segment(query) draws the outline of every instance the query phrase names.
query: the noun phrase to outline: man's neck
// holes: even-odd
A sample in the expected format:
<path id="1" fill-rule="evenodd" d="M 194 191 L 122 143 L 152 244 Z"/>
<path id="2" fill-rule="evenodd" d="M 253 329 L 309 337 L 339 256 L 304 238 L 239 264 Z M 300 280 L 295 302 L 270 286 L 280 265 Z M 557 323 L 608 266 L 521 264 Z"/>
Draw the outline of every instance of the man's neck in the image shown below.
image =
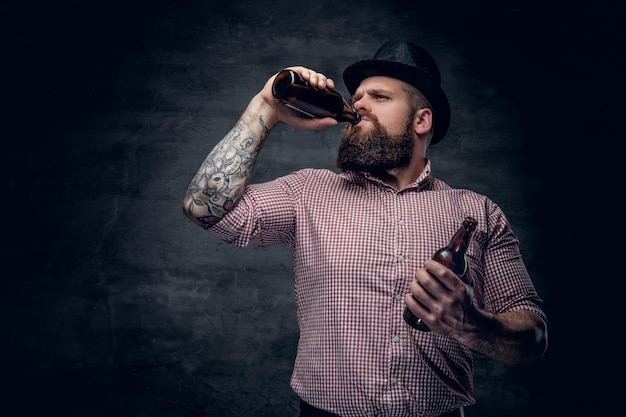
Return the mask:
<path id="1" fill-rule="evenodd" d="M 418 158 L 418 160 L 411 162 L 408 167 L 398 168 L 376 173 L 372 173 L 384 182 L 398 191 L 401 191 L 411 184 L 416 181 L 426 166 L 426 158 Z"/>

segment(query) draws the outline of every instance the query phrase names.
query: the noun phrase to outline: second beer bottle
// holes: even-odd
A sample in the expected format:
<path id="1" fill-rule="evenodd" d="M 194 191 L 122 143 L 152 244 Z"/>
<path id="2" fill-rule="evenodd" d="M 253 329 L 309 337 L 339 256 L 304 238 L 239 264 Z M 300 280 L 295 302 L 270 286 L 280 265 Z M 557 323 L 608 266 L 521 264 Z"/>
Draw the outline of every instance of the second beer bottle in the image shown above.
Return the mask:
<path id="1" fill-rule="evenodd" d="M 462 280 L 467 268 L 467 263 L 465 258 L 465 254 L 469 244 L 472 235 L 478 222 L 472 217 L 466 217 L 461 226 L 452 238 L 448 245 L 436 251 L 432 259 L 442 264 L 452 270 Z M 402 317 L 409 325 L 418 330 L 426 332 L 430 331 L 427 325 L 419 318 L 414 315 L 406 306 Z"/>
<path id="2" fill-rule="evenodd" d="M 280 100 L 287 106 L 299 112 L 305 116 L 313 118 L 331 117 L 341 122 L 348 122 L 355 124 L 359 122 L 360 116 L 346 101 L 338 92 L 328 89 L 319 90 L 312 87 L 296 72 L 292 70 L 282 70 L 277 74 L 272 87 L 272 92 L 274 97 Z"/>

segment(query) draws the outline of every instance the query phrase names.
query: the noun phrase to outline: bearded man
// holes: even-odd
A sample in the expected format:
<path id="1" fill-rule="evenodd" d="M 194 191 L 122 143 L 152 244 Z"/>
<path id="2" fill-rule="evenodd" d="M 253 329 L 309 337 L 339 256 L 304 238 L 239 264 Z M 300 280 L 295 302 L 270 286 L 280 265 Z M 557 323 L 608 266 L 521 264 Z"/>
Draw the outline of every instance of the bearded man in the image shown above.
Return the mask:
<path id="1" fill-rule="evenodd" d="M 464 416 L 464 407 L 475 404 L 472 353 L 477 352 L 504 363 L 523 363 L 541 359 L 547 347 L 547 320 L 542 305 L 522 259 L 517 238 L 502 210 L 491 199 L 469 190 L 453 188 L 431 176 L 431 163 L 425 152 L 445 137 L 450 123 L 450 106 L 441 85 L 439 68 L 429 53 L 413 42 L 391 41 L 381 46 L 372 59 L 356 62 L 345 69 L 343 77 L 361 121 L 344 128 L 336 162 L 340 172 L 323 169 L 305 168 L 263 184 L 250 184 L 251 172 L 264 141 L 277 123 L 283 122 L 301 129 L 324 129 L 339 123 L 333 118 L 304 118 L 272 96 L 273 75 L 252 99 L 236 124 L 209 154 L 190 183 L 183 200 L 184 215 L 216 237 L 236 246 L 282 244 L 290 250 L 293 258 L 297 312 L 300 337 L 290 385 L 301 400 L 300 417 L 323 416 L 359 417 L 370 416 L 412 416 L 417 417 Z M 478 222 L 466 254 L 467 270 L 463 278 L 430 257 L 449 240 L 468 215 Z M 289 67 L 315 88 L 335 88 L 334 81 L 321 73 L 302 67 Z M 429 332 L 415 330 L 402 319 L 405 307 L 428 326 Z M 236 156 L 238 170 L 224 170 L 222 164 Z"/>

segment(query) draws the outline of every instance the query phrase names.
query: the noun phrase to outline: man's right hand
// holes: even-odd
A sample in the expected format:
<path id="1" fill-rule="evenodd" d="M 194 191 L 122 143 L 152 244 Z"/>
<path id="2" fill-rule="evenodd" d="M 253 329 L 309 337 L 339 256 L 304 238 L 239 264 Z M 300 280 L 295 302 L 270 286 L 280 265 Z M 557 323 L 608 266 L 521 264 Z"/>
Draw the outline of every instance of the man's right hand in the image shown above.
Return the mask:
<path id="1" fill-rule="evenodd" d="M 306 118 L 296 111 L 288 107 L 278 99 L 274 98 L 272 91 L 272 85 L 277 74 L 274 74 L 266 83 L 262 90 L 252 99 L 262 101 L 262 107 L 269 106 L 274 110 L 265 114 L 273 116 L 266 119 L 267 127 L 270 131 L 278 121 L 286 123 L 299 129 L 308 130 L 321 130 L 332 126 L 336 126 L 339 122 L 333 118 L 329 117 L 323 118 Z M 314 88 L 321 89 L 335 89 L 334 81 L 323 74 L 301 66 L 295 66 L 284 68 L 295 71 Z"/>

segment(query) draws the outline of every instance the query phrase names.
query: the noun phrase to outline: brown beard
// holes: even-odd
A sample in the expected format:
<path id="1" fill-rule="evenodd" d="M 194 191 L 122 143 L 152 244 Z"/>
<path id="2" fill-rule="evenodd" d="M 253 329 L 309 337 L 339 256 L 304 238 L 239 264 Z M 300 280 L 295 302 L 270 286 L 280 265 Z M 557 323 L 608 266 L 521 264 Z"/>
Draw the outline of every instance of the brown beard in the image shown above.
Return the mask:
<path id="1" fill-rule="evenodd" d="M 406 168 L 409 164 L 414 150 L 414 141 L 412 135 L 412 122 L 407 119 L 405 131 L 399 135 L 389 135 L 384 128 L 372 114 L 368 116 L 374 127 L 367 131 L 349 126 L 343 131 L 337 157 L 337 167 L 342 171 L 365 171 L 376 175 L 395 168 Z"/>

